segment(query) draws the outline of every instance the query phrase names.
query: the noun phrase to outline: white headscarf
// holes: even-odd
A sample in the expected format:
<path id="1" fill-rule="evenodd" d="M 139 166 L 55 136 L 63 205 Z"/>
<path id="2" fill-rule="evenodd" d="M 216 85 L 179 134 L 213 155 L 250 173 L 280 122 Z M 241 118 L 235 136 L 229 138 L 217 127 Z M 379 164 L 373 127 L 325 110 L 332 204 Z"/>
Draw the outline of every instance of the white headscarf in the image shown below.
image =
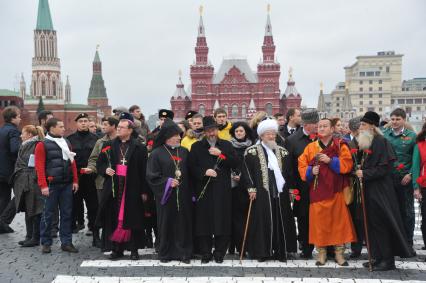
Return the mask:
<path id="1" fill-rule="evenodd" d="M 72 163 L 74 160 L 74 156 L 75 158 L 76 153 L 70 151 L 68 144 L 64 138 L 63 137 L 59 138 L 57 138 L 50 136 L 49 132 L 44 139 L 50 140 L 54 142 L 61 148 L 63 157 L 63 160 L 68 161 L 66 160 L 70 160 Z"/>

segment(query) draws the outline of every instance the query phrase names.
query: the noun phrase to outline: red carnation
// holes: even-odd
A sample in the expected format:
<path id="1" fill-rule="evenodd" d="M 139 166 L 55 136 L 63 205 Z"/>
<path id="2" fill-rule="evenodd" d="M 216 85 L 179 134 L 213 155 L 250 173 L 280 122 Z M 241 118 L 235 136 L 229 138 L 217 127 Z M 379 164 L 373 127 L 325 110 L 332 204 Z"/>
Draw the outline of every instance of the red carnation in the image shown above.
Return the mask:
<path id="1" fill-rule="evenodd" d="M 300 201 L 301 197 L 298 195 L 296 195 L 295 198 L 296 201 Z"/>
<path id="2" fill-rule="evenodd" d="M 103 153 L 104 153 L 112 148 L 110 147 L 112 146 L 107 146 L 101 150 L 102 152 Z"/>
<path id="3" fill-rule="evenodd" d="M 404 164 L 400 163 L 396 168 L 396 170 L 401 171 L 403 168 L 404 170 L 405 165 L 404 167 Z"/>
<path id="4" fill-rule="evenodd" d="M 372 151 L 369 149 L 364 150 L 365 153 L 369 155 L 370 154 L 372 154 Z"/>
<path id="5" fill-rule="evenodd" d="M 356 154 L 358 151 L 358 149 L 354 148 L 355 149 L 351 149 L 351 154 Z"/>
<path id="6" fill-rule="evenodd" d="M 47 180 L 50 182 L 52 182 L 54 178 L 52 177 L 54 176 L 51 176 L 47 177 Z"/>
<path id="7" fill-rule="evenodd" d="M 315 134 L 310 134 L 309 137 L 309 139 L 313 140 L 317 138 L 317 135 Z"/>
<path id="8" fill-rule="evenodd" d="M 153 140 L 149 140 L 147 143 L 148 146 L 153 146 L 154 141 Z"/>
<path id="9" fill-rule="evenodd" d="M 180 157 L 176 156 L 171 156 L 172 160 L 177 161 L 181 161 L 182 159 Z"/>
<path id="10" fill-rule="evenodd" d="M 222 160 L 226 160 L 226 156 L 223 154 L 221 154 L 217 157 Z"/>
<path id="11" fill-rule="evenodd" d="M 300 191 L 298 189 L 294 189 L 293 192 L 294 195 L 299 195 Z"/>

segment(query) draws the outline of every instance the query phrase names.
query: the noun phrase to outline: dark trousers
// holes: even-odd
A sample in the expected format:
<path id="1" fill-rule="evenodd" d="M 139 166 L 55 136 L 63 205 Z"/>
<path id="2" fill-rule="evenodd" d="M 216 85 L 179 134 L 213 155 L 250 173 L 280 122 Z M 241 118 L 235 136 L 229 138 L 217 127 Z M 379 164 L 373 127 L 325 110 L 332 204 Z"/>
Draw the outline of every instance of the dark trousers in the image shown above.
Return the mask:
<path id="1" fill-rule="evenodd" d="M 301 251 L 306 255 L 312 254 L 314 246 L 309 244 L 309 189 L 305 190 L 301 188 L 301 197 L 300 201 L 294 202 L 293 207 L 294 214 L 296 215 L 297 219 L 298 239 Z"/>
<path id="2" fill-rule="evenodd" d="M 351 243 L 351 251 L 354 253 L 361 253 L 363 245 L 363 241 L 365 237 L 364 226 L 363 214 L 362 205 L 360 202 L 361 199 L 360 194 L 360 188 L 356 187 L 354 189 L 354 201 L 348 206 L 357 236 L 357 242 L 355 242 Z"/>
<path id="3" fill-rule="evenodd" d="M 422 188 L 421 190 L 422 196 L 422 200 L 420 204 L 420 209 L 422 218 L 421 225 L 421 231 L 422 233 L 424 246 L 426 247 L 426 188 Z"/>
<path id="4" fill-rule="evenodd" d="M 26 240 L 30 240 L 31 239 L 35 241 L 39 241 L 40 239 L 40 222 L 41 216 L 40 214 L 34 215 L 30 217 L 25 213 L 26 232 L 26 236 L 25 238 Z"/>
<path id="5" fill-rule="evenodd" d="M 12 189 L 10 185 L 6 182 L 0 182 L 0 215 L 1 215 L 8 205 L 11 200 L 11 193 Z"/>
<path id="6" fill-rule="evenodd" d="M 41 244 L 49 246 L 52 245 L 52 241 L 51 232 L 52 218 L 55 209 L 59 206 L 60 216 L 60 223 L 59 232 L 60 238 L 62 245 L 68 245 L 72 243 L 72 232 L 71 228 L 72 212 L 73 195 L 72 188 L 72 184 L 51 184 L 49 187 L 49 197 L 44 197 L 44 209 L 42 215 L 40 226 Z"/>
<path id="7" fill-rule="evenodd" d="M 98 207 L 98 203 L 97 192 L 95 184 L 95 180 L 93 175 L 79 175 L 79 190 L 74 194 L 73 217 L 73 228 L 75 228 L 77 224 L 84 224 L 84 201 L 87 207 L 88 221 L 88 226 L 89 230 L 93 230 L 96 218 L 97 211 Z"/>
<path id="8" fill-rule="evenodd" d="M 397 199 L 399 204 L 401 216 L 406 234 L 408 243 L 411 247 L 413 245 L 413 241 L 415 224 L 414 201 L 413 190 L 413 186 L 411 181 L 405 186 L 401 184 L 403 176 L 394 175 L 393 181 L 395 190 L 397 195 Z"/>
<path id="9" fill-rule="evenodd" d="M 16 208 L 15 197 L 13 197 L 8 203 L 5 208 L 0 215 L 0 222 L 7 224 L 10 224 L 13 220 L 16 214 Z"/>
<path id="10" fill-rule="evenodd" d="M 213 256 L 216 258 L 222 258 L 225 256 L 230 240 L 230 236 L 214 236 L 214 249 Z M 197 240 L 199 247 L 200 254 L 203 256 L 211 256 L 212 252 L 213 244 L 213 236 L 199 236 L 198 235 Z"/>

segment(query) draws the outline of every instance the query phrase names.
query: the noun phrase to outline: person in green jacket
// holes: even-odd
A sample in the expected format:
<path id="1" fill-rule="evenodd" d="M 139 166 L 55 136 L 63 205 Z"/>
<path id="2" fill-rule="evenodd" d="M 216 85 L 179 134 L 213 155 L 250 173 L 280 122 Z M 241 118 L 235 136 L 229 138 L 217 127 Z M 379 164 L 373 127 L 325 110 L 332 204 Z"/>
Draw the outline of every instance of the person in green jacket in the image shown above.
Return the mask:
<path id="1" fill-rule="evenodd" d="M 396 154 L 397 160 L 395 160 L 393 170 L 393 182 L 395 191 L 396 191 L 399 203 L 401 216 L 403 221 L 408 244 L 412 247 L 413 245 L 414 228 L 415 224 L 414 202 L 411 167 L 414 147 L 416 143 L 416 133 L 410 130 L 405 127 L 406 119 L 406 111 L 398 107 L 397 109 L 393 110 L 390 116 L 391 118 L 391 126 L 384 131 L 384 136 L 392 146 Z"/>

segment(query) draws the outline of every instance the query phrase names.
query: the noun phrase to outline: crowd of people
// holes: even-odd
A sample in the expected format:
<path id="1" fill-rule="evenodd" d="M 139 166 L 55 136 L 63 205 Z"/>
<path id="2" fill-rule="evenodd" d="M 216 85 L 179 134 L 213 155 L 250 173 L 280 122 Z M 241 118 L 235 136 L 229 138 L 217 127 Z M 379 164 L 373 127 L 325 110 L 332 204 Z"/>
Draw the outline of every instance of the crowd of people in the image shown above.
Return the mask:
<path id="1" fill-rule="evenodd" d="M 73 253 L 79 252 L 72 242 L 72 235 L 87 228 L 86 235 L 91 236 L 93 246 L 108 254 L 110 260 L 124 258 L 124 251 L 130 251 L 130 259 L 139 260 L 138 249 L 154 248 L 161 263 L 176 260 L 188 263 L 197 256 L 203 264 L 213 261 L 221 264 L 227 253 L 263 262 L 268 260 L 311 259 L 316 248 L 316 265 L 323 266 L 330 257 L 340 266 L 348 266 L 348 260 L 360 258 L 363 246 L 367 247 L 369 260 L 363 265 L 373 271 L 395 270 L 395 257 L 408 258 L 417 256 L 413 244 L 415 220 L 414 203 L 417 199 L 421 204 L 423 239 L 426 243 L 426 204 L 420 201 L 426 196 L 426 123 L 417 135 L 412 128 L 403 109 L 396 109 L 391 113 L 389 122 L 382 121 L 377 113 L 370 111 L 345 123 L 340 119 L 320 118 L 316 109 L 289 109 L 286 115 L 278 113 L 271 117 L 261 110 L 248 121 L 229 121 L 226 110 L 218 108 L 211 117 L 190 110 L 183 121 L 173 122 L 174 113 L 166 109 L 159 110 L 159 124 L 151 132 L 138 105 L 128 108 L 118 107 L 112 117 L 104 117 L 100 127 L 84 112 L 75 117 L 77 131 L 65 138 L 65 124 L 50 111 L 39 112 L 39 125 L 25 125 L 20 129 L 20 110 L 13 106 L 3 109 L 4 126 L 0 128 L 0 233 L 14 233 L 10 225 L 16 213 L 25 212 L 26 237 L 17 244 L 23 247 L 41 247 L 41 253 L 51 253 L 52 239 L 59 236 L 62 250 Z M 345 257 L 347 246 L 352 251 Z M 85 219 L 85 208 L 87 208 L 87 225 Z"/>

